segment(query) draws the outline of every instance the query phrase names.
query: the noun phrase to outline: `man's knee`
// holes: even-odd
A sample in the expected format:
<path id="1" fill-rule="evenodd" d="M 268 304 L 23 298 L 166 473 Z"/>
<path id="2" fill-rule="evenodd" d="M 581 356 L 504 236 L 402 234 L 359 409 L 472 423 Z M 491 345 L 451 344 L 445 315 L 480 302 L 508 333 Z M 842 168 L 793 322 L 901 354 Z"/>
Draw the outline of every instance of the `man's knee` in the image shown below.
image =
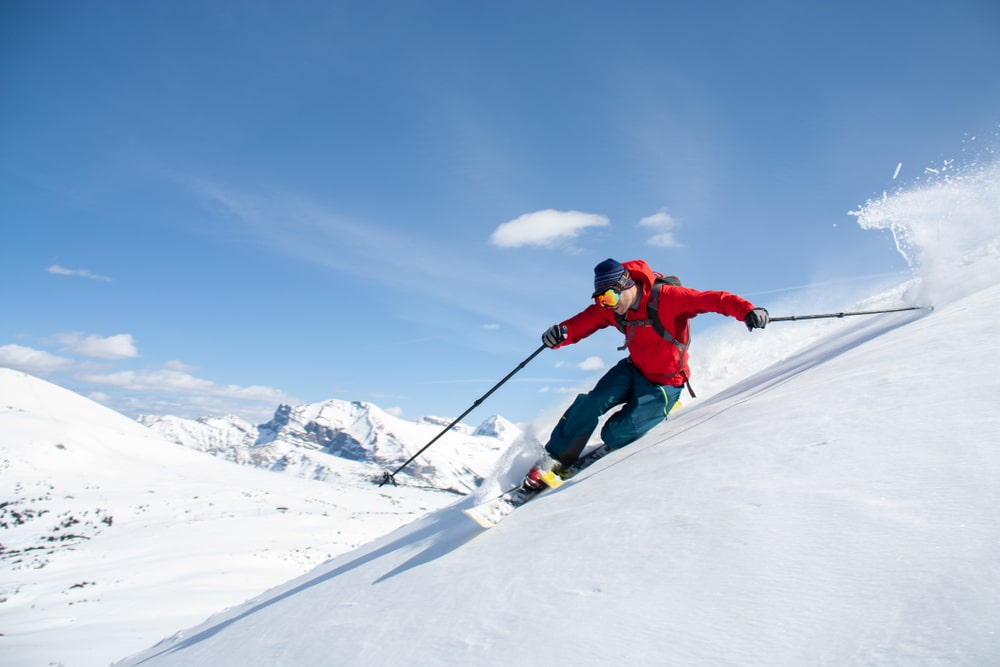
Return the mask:
<path id="1" fill-rule="evenodd" d="M 643 425 L 640 429 L 630 418 L 615 419 L 615 417 L 624 416 L 618 413 L 606 422 L 601 431 L 601 439 L 612 450 L 624 447 L 632 443 L 654 427 L 656 423 Z"/>
<path id="2" fill-rule="evenodd" d="M 635 441 L 639 436 L 632 433 L 625 433 L 620 429 L 608 429 L 606 428 L 602 430 L 601 436 L 602 442 L 608 446 L 612 450 L 616 450 L 624 447 Z"/>
<path id="3" fill-rule="evenodd" d="M 637 402 L 626 407 L 609 418 L 602 428 L 601 435 L 602 441 L 612 449 L 617 449 L 630 444 L 644 435 L 666 419 L 665 404 L 665 395 L 652 394 L 640 397 Z"/>

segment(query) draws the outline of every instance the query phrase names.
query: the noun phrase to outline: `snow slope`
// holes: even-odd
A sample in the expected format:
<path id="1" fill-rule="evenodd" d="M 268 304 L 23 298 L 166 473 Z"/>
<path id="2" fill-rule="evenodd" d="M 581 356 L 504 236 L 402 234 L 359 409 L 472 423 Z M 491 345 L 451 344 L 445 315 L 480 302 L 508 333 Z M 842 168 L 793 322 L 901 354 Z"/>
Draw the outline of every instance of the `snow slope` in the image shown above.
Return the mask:
<path id="1" fill-rule="evenodd" d="M 206 622 L 122 663 L 126 665 L 310 665 L 321 664 L 382 665 L 404 660 L 421 664 L 548 664 L 545 651 L 556 651 L 562 664 L 730 664 L 735 665 L 994 664 L 1000 653 L 1000 490 L 1000 417 L 995 407 L 1000 394 L 1000 287 L 994 286 L 924 316 L 907 314 L 868 318 L 681 414 L 639 442 L 603 460 L 570 483 L 522 508 L 494 530 L 483 533 L 453 507 L 443 509 Z"/>
<path id="2" fill-rule="evenodd" d="M 991 665 L 1000 662 L 1000 493 L 1000 378 L 1000 172 L 994 163 L 949 172 L 866 204 L 855 212 L 862 227 L 891 230 L 916 280 L 870 298 L 864 306 L 935 303 L 936 310 L 813 324 L 774 324 L 761 336 L 700 348 L 698 355 L 728 357 L 736 368 L 709 374 L 717 384 L 725 374 L 740 379 L 707 400 L 693 402 L 659 429 L 514 513 L 498 527 L 484 533 L 460 513 L 463 499 L 123 661 L 121 665 L 379 665 L 402 661 L 425 665 L 579 664 L 762 665 Z M 485 486 L 502 484 L 500 471 Z"/>
<path id="3" fill-rule="evenodd" d="M 367 482 L 363 487 L 326 484 L 239 466 L 166 441 L 146 427 L 74 393 L 22 373 L 0 368 L 0 639 L 0 663 L 7 667 L 43 665 L 102 666 L 151 644 L 178 627 L 189 625 L 409 522 L 430 510 L 452 503 L 456 494 L 424 489 L 396 488 L 390 494 Z"/>

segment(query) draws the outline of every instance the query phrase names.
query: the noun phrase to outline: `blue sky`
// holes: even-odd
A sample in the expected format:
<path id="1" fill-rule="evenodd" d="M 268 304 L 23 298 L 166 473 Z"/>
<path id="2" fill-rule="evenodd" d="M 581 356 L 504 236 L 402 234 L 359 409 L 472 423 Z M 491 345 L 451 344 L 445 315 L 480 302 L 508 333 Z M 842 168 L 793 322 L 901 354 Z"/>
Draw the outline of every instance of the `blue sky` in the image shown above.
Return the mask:
<path id="1" fill-rule="evenodd" d="M 957 157 L 1000 124 L 1000 7 L 992 0 L 943 2 L 278 2 L 57 2 L 9 0 L 0 5 L 0 165 L 0 363 L 50 379 L 130 414 L 163 412 L 188 416 L 231 413 L 261 420 L 281 401 L 366 400 L 410 418 L 457 415 L 538 347 L 542 330 L 588 305 L 594 265 L 606 257 L 639 258 L 697 288 L 731 290 L 773 311 L 780 300 L 815 285 L 880 279 L 906 269 L 888 234 L 861 230 L 847 213 L 870 198 L 919 179 L 925 168 Z M 468 419 L 474 423 L 494 412 L 524 422 L 586 385 L 617 358 L 618 335 L 603 331 L 575 347 L 542 354 Z M 737 322 L 706 314 L 697 323 L 750 336 Z"/>

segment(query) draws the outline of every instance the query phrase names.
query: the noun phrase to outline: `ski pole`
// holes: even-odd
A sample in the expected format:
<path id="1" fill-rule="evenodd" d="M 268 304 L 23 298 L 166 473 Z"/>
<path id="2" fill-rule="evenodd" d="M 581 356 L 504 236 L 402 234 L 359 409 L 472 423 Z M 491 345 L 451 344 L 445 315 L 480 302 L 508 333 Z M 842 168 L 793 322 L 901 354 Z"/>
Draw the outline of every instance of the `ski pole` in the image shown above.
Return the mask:
<path id="1" fill-rule="evenodd" d="M 390 482 L 396 487 L 395 475 L 405 468 L 446 433 L 483 402 L 494 392 L 546 348 L 544 343 L 487 392 L 473 403 L 469 408 L 453 421 L 431 440 L 395 470 L 391 472 L 384 472 L 379 488 Z"/>
<path id="2" fill-rule="evenodd" d="M 773 322 L 804 320 L 810 319 L 841 318 L 851 316 L 867 315 L 929 309 L 933 311 L 933 306 L 926 307 L 918 306 L 913 307 L 905 307 L 893 309 L 848 312 L 844 312 L 825 314 L 797 315 L 782 317 L 773 317 L 769 318 L 768 323 Z"/>

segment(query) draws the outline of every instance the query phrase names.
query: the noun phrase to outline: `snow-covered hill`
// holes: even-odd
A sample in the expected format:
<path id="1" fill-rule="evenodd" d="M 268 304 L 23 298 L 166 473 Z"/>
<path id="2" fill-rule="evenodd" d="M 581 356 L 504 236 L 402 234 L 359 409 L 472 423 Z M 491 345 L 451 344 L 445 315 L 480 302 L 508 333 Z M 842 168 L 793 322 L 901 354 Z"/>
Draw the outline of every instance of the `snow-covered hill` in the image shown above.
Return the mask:
<path id="1" fill-rule="evenodd" d="M 193 420 L 170 416 L 140 416 L 139 421 L 174 442 L 242 464 L 336 484 L 365 485 L 388 470 L 395 470 L 451 423 L 451 419 L 429 418 L 411 422 L 392 416 L 370 403 L 329 400 L 321 403 L 298 406 L 280 405 L 271 421 L 256 427 L 237 417 L 209 417 Z M 495 414 L 477 428 L 456 424 L 429 449 L 400 473 L 399 482 L 414 485 L 429 486 L 465 493 L 472 491 L 495 466 L 499 457 L 521 434 L 516 425 Z"/>
<path id="2" fill-rule="evenodd" d="M 67 390 L 22 373 L 0 369 L 0 665 L 103 666 L 168 634 L 248 597 L 454 501 L 456 494 L 413 485 L 381 490 L 371 483 L 385 463 L 424 443 L 401 441 L 441 429 L 428 423 L 410 425 L 379 413 L 375 407 L 332 403 L 289 410 L 288 428 L 275 430 L 272 444 L 246 446 L 260 438 L 257 428 L 231 419 L 163 420 L 202 448 L 248 458 L 273 453 L 279 441 L 288 460 L 329 459 L 328 468 L 349 479 L 315 481 L 244 467 L 175 444 L 143 425 Z M 333 424 L 331 413 L 371 425 L 372 442 L 391 442 L 395 453 L 372 463 L 345 460 L 290 442 L 303 424 Z M 433 478 L 455 483 L 477 465 L 488 472 L 503 443 L 464 425 L 441 440 L 443 448 L 465 446 L 474 451 Z M 509 421 L 488 419 L 484 429 L 506 429 Z M 413 484 L 414 480 L 400 474 L 400 482 Z"/>
<path id="3" fill-rule="evenodd" d="M 608 457 L 560 489 L 530 503 L 485 534 L 458 511 L 462 503 L 448 507 L 177 635 L 121 664 L 152 666 L 204 664 L 227 666 L 294 664 L 382 665 L 405 661 L 420 664 L 550 664 L 554 653 L 560 664 L 791 665 L 988 665 L 1000 656 L 1000 442 L 1000 319 L 1000 287 L 995 286 L 924 316 L 909 314 L 882 316 L 855 324 L 682 414 L 639 442 Z"/>

